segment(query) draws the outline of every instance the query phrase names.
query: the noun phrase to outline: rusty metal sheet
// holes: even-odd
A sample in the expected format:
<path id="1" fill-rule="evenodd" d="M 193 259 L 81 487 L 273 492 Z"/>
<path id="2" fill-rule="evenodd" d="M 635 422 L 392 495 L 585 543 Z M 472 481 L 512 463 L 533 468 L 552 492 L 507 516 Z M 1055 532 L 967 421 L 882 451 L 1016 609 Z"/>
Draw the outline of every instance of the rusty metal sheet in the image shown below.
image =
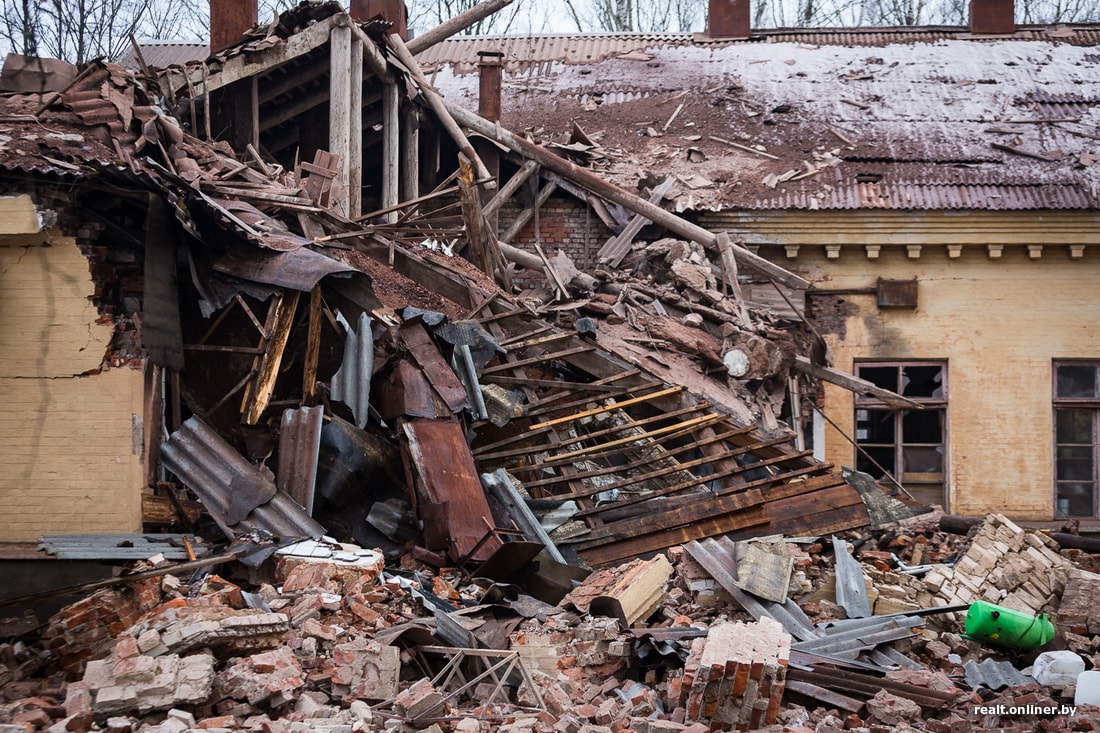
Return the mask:
<path id="1" fill-rule="evenodd" d="M 313 251 L 305 248 L 292 251 L 280 252 L 267 251 L 243 246 L 233 248 L 213 265 L 213 270 L 245 280 L 308 292 L 324 277 L 331 274 L 353 272 L 355 268 Z"/>
<path id="2" fill-rule="evenodd" d="M 283 411 L 279 437 L 279 458 L 276 478 L 278 489 L 293 499 L 312 517 L 319 459 L 319 454 L 324 407 L 318 406 Z"/>
<path id="3" fill-rule="evenodd" d="M 313 520 L 289 496 L 276 490 L 273 483 L 198 417 L 190 417 L 161 447 L 162 464 L 194 492 L 228 539 L 235 539 L 239 534 L 259 531 L 283 538 L 306 537 L 317 539 L 325 534 L 324 528 Z M 232 509 L 234 489 L 246 486 L 256 494 L 271 494 L 272 498 L 235 523 L 228 520 Z"/>
<path id="4" fill-rule="evenodd" d="M 420 323 L 404 324 L 399 333 L 401 340 L 422 369 L 428 380 L 447 406 L 454 412 L 469 408 L 469 401 L 464 387 L 442 356 L 425 328 Z"/>
<path id="5" fill-rule="evenodd" d="M 383 420 L 391 420 L 400 416 L 434 419 L 448 416 L 445 411 L 437 409 L 432 389 L 423 371 L 408 360 L 403 359 L 396 364 L 383 379 L 377 397 L 377 408 Z"/>
<path id="6" fill-rule="evenodd" d="M 265 214 L 248 202 L 236 200 L 211 197 L 217 204 L 260 235 L 250 238 L 261 247 L 278 251 L 294 251 L 311 244 L 311 241 L 289 231 L 284 223 Z M 294 193 L 288 190 L 287 194 Z"/>
<path id="7" fill-rule="evenodd" d="M 402 423 L 402 430 L 418 494 L 418 502 L 445 505 L 446 531 L 449 538 L 449 551 L 453 562 L 474 552 L 472 559 L 484 562 L 502 543 L 495 536 L 477 547 L 493 524 L 493 519 L 462 425 L 458 422 L 434 420 Z"/>

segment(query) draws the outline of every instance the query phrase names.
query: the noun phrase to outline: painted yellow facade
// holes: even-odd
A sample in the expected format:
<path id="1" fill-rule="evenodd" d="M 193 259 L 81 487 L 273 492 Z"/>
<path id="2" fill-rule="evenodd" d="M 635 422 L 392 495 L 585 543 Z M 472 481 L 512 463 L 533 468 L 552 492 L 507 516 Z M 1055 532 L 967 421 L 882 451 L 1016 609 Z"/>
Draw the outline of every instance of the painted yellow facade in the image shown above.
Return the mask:
<path id="1" fill-rule="evenodd" d="M 0 210 L 15 209 L 13 216 L 0 216 L 5 222 L 20 221 L 25 233 L 7 231 L 0 238 L 0 505 L 0 542 L 34 542 L 46 533 L 140 532 L 143 477 L 143 374 L 130 368 L 99 370 L 111 339 L 111 326 L 97 322 L 98 313 L 89 298 L 94 291 L 87 260 L 72 239 L 33 231 L 36 218 L 29 215 L 25 206 L 9 198 L 0 205 Z"/>
<path id="2" fill-rule="evenodd" d="M 917 308 L 879 308 L 875 294 L 838 294 L 820 300 L 836 306 L 821 322 L 838 368 L 851 373 L 855 361 L 946 360 L 948 391 L 946 450 L 947 510 L 973 516 L 996 510 L 1014 518 L 1044 520 L 1054 517 L 1052 364 L 1055 359 L 1100 359 L 1100 218 L 1093 214 L 942 214 L 804 213 L 739 218 L 735 228 L 729 214 L 708 224 L 752 233 L 747 242 L 761 245 L 759 253 L 812 281 L 814 289 L 837 291 L 875 289 L 878 279 L 918 279 Z M 826 384 L 824 412 L 841 430 L 828 426 L 825 432 L 825 459 L 840 465 L 855 465 L 855 449 L 846 436 L 855 436 L 854 397 L 850 391 Z"/>

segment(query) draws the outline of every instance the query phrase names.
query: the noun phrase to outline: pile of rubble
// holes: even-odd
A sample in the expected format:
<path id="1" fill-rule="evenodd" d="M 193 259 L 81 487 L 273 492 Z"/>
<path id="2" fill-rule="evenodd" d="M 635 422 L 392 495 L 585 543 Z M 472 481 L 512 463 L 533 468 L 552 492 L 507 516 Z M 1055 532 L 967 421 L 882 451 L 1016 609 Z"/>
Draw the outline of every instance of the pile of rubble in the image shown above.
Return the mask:
<path id="1" fill-rule="evenodd" d="M 1100 577 L 1077 567 L 1098 561 L 1095 556 L 1060 549 L 1049 537 L 992 514 L 966 537 L 941 531 L 937 515 L 922 515 L 861 536 L 693 542 L 656 556 L 590 574 L 554 603 L 528 595 L 526 586 L 494 584 L 454 568 L 432 568 L 407 554 L 391 569 L 376 552 L 322 541 L 283 547 L 263 563 L 224 563 L 219 577 L 206 568 L 189 575 L 167 562 L 139 564 L 141 581 L 121 579 L 60 610 L 44 627 L 3 644 L 0 719 L 4 733 L 90 731 L 180 733 L 187 730 L 350 733 L 354 731 L 431 731 L 533 733 L 702 733 L 713 730 L 833 731 L 1099 730 L 1100 707 L 1074 703 L 1074 680 L 1043 669 L 1045 655 L 1071 655 L 1082 669 L 1100 668 L 1100 618 L 1094 604 Z M 962 635 L 966 592 L 1016 610 L 1052 615 L 1058 635 L 1040 650 L 1014 650 Z M 864 601 L 877 615 L 857 611 L 861 591 Z M 915 556 L 931 561 L 919 567 L 905 562 Z"/>

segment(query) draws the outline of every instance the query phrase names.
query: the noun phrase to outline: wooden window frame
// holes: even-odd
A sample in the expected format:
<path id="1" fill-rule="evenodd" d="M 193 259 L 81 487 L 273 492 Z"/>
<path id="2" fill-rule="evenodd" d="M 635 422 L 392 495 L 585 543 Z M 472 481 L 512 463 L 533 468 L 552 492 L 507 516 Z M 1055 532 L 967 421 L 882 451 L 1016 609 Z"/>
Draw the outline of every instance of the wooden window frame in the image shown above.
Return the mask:
<path id="1" fill-rule="evenodd" d="M 1054 359 L 1052 363 L 1051 379 L 1052 411 L 1052 499 L 1053 517 L 1058 518 L 1095 518 L 1100 515 L 1100 359 Z M 1079 479 L 1059 479 L 1060 463 L 1060 447 L 1082 447 L 1086 443 L 1060 443 L 1058 433 L 1058 416 L 1059 410 L 1089 410 L 1092 414 L 1091 438 L 1092 458 L 1092 474 L 1091 481 L 1083 481 Z M 1061 397 L 1058 392 L 1059 367 L 1091 367 L 1095 373 L 1096 395 L 1091 397 Z M 1091 509 L 1088 514 L 1072 514 L 1062 510 L 1059 503 L 1061 498 L 1060 486 L 1065 483 L 1092 483 Z"/>

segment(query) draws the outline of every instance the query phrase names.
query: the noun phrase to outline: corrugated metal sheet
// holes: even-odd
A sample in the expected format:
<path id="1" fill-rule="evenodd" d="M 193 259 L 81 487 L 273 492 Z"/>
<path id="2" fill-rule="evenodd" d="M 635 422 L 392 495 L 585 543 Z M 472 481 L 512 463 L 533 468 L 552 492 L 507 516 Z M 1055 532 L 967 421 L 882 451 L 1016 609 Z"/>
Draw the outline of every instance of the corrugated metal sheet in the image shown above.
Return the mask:
<path id="1" fill-rule="evenodd" d="M 1100 202 L 1087 185 L 1037 183 L 1028 185 L 940 184 L 893 182 L 861 183 L 854 181 L 832 183 L 828 189 L 810 185 L 777 192 L 771 196 L 744 202 L 743 208 L 755 210 L 843 210 L 866 209 L 920 210 L 1074 210 L 1095 208 Z"/>
<path id="2" fill-rule="evenodd" d="M 163 555 L 165 559 L 185 561 L 190 560 L 181 534 L 85 534 L 63 535 L 42 535 L 38 549 L 63 560 L 115 560 L 124 561 L 143 560 L 158 554 Z M 210 553 L 211 547 L 193 535 L 186 535 L 196 556 L 203 557 Z"/>
<path id="3" fill-rule="evenodd" d="M 164 69 L 176 65 L 185 65 L 192 62 L 205 60 L 209 55 L 209 46 L 206 42 L 185 43 L 161 41 L 148 41 L 139 44 L 142 56 L 147 66 L 152 69 Z M 135 53 L 132 48 L 117 61 L 122 67 L 133 71 L 140 71 L 140 64 Z"/>
<path id="4" fill-rule="evenodd" d="M 750 39 L 710 39 L 703 34 L 680 33 L 580 33 L 521 36 L 454 36 L 422 52 L 416 57 L 423 66 L 430 67 L 446 64 L 456 65 L 461 73 L 473 73 L 476 69 L 480 49 L 504 52 L 506 68 L 554 61 L 569 64 L 592 64 L 610 58 L 657 48 L 693 46 L 712 48 L 747 45 L 792 43 L 805 45 L 874 47 L 895 44 L 935 43 L 946 40 L 1003 41 L 1003 36 L 988 39 L 972 35 L 968 29 L 959 27 L 914 27 L 883 29 L 786 29 L 756 30 Z M 1057 37 L 1060 42 L 1082 46 L 1100 45 L 1100 29 L 1090 26 L 1076 26 L 1073 33 Z M 1020 29 L 1011 39 L 1026 41 L 1051 41 L 1048 28 L 1033 28 Z"/>
<path id="5" fill-rule="evenodd" d="M 283 411 L 279 437 L 279 458 L 277 476 L 277 488 L 291 497 L 312 517 L 319 458 L 319 451 L 324 412 L 324 406 L 317 406 Z"/>
<path id="6" fill-rule="evenodd" d="M 981 687 L 996 691 L 1003 688 L 1032 683 L 1033 679 L 1024 675 L 1016 669 L 1010 661 L 988 658 L 979 663 L 973 660 L 968 660 L 964 665 L 966 683 L 971 689 L 976 690 Z"/>
<path id="7" fill-rule="evenodd" d="M 162 463 L 196 494 L 214 520 L 230 539 L 255 531 L 265 532 L 280 538 L 308 537 L 316 539 L 324 535 L 324 528 L 307 515 L 287 494 L 278 491 L 271 480 L 245 459 L 210 427 L 197 417 L 191 417 L 161 447 Z M 234 511 L 234 494 L 248 488 L 255 489 L 254 493 L 271 493 L 271 500 L 255 508 L 238 522 L 230 522 L 229 517 Z"/>
<path id="8" fill-rule="evenodd" d="M 421 65 L 430 68 L 436 65 L 453 64 L 459 67 L 461 73 L 475 72 L 479 60 L 477 53 L 482 50 L 494 50 L 504 53 L 504 65 L 508 70 L 549 62 L 589 64 L 655 47 L 659 48 L 692 45 L 692 34 L 588 33 L 584 34 L 555 34 L 524 36 L 454 36 L 422 52 L 417 58 Z"/>
<path id="9" fill-rule="evenodd" d="M 344 403 L 351 409 L 357 426 L 362 429 L 366 426 L 369 415 L 369 403 L 374 364 L 374 349 L 370 315 L 364 311 L 359 317 L 357 325 L 354 329 L 340 316 L 341 320 L 347 331 L 341 365 L 332 379 L 331 386 L 332 398 Z"/>

